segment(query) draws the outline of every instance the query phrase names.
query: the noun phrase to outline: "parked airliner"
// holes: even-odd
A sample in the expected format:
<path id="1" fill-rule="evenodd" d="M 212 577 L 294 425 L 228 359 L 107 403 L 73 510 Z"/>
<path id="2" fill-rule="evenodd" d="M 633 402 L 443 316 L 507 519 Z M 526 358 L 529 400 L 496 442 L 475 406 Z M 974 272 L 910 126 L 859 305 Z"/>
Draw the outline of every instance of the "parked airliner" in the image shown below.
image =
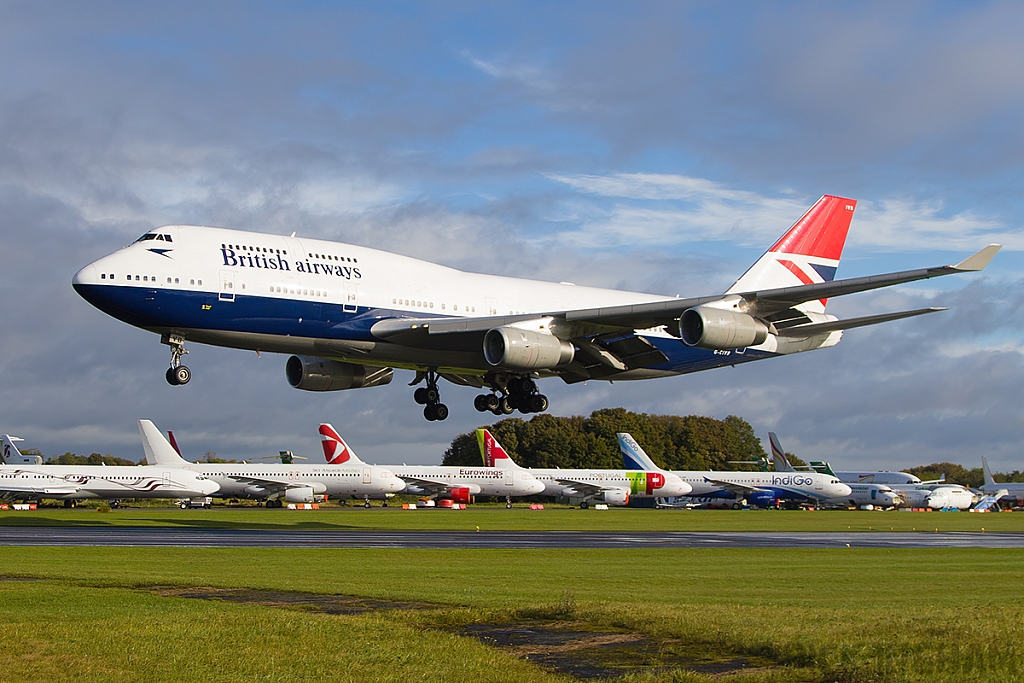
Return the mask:
<path id="1" fill-rule="evenodd" d="M 526 470 L 515 471 L 491 466 L 481 467 L 432 465 L 389 465 L 389 469 L 404 482 L 404 494 L 422 495 L 451 500 L 456 503 L 469 503 L 477 495 L 505 497 L 507 509 L 512 507 L 512 498 L 539 494 L 544 491 L 544 484 L 540 482 Z M 320 424 L 319 430 L 326 459 L 329 463 L 341 453 L 348 453 L 355 457 L 354 453 L 341 436 L 329 423 Z"/>
<path id="2" fill-rule="evenodd" d="M 188 498 L 209 496 L 219 490 L 218 484 L 199 473 L 171 466 L 40 465 L 42 464 L 0 464 L 0 498 L 31 500 L 52 499 L 63 500 L 65 507 L 72 507 L 77 500 L 90 499 L 105 499 L 113 501 L 136 498 Z M 4 435 L 4 458 L 17 462 L 24 458 L 34 458 L 39 456 L 22 456 L 9 436 Z"/>
<path id="3" fill-rule="evenodd" d="M 1001 247 L 993 244 L 957 264 L 834 281 L 856 204 L 855 200 L 825 195 L 723 294 L 681 298 L 471 273 L 364 247 L 321 240 L 177 224 L 148 231 L 132 244 L 81 269 L 73 278 L 74 289 L 93 306 L 124 322 L 154 332 L 172 351 L 166 378 L 172 385 L 188 384 L 192 373 L 181 361 L 187 341 L 290 355 L 284 367 L 291 386 L 309 391 L 333 391 L 390 384 L 394 367 L 416 371 L 414 396 L 428 420 L 444 420 L 450 412 L 439 396 L 438 379 L 487 390 L 475 397 L 475 409 L 499 414 L 545 412 L 549 400 L 537 390 L 536 378 L 558 377 L 568 384 L 591 380 L 635 380 L 665 377 L 833 346 L 844 330 L 944 310 L 928 308 L 840 320 L 824 311 L 828 298 L 940 276 L 983 269 Z"/>
<path id="4" fill-rule="evenodd" d="M 284 503 L 312 503 L 325 497 L 363 499 L 368 507 L 369 498 L 400 492 L 405 484 L 388 469 L 365 464 L 351 453 L 339 454 L 333 461 L 321 466 L 303 465 L 192 462 L 184 460 L 150 420 L 138 420 L 147 463 L 178 467 L 200 473 L 218 483 L 220 487 L 219 496 L 265 500 L 268 507 L 282 507 Z"/>
<path id="5" fill-rule="evenodd" d="M 774 507 L 785 501 L 823 503 L 830 499 L 850 496 L 851 488 L 834 477 L 814 472 L 776 472 L 710 471 L 671 471 L 692 487 L 692 493 L 682 499 L 689 499 L 703 505 L 739 508 L 745 499 L 748 504 L 760 507 Z M 617 434 L 625 465 L 629 469 L 642 469 L 666 472 L 657 466 L 629 433 Z"/>
<path id="6" fill-rule="evenodd" d="M 825 504 L 864 506 L 887 508 L 897 507 L 903 502 L 902 497 L 888 485 L 858 478 L 844 479 L 838 472 L 834 472 L 827 462 L 812 462 L 810 466 L 800 470 L 792 465 L 786 455 L 775 432 L 769 432 L 769 440 L 775 472 L 813 471 L 836 478 L 848 485 L 851 491 L 847 496 L 826 501 Z M 888 475 L 901 475 L 905 473 L 879 472 L 871 474 Z M 907 474 L 907 476 L 919 481 L 916 476 Z"/>
<path id="7" fill-rule="evenodd" d="M 692 488 L 677 475 L 657 469 L 646 471 L 637 471 L 602 469 L 522 468 L 509 455 L 488 430 L 479 428 L 476 432 L 478 442 L 485 465 L 518 473 L 529 473 L 544 485 L 542 495 L 559 498 L 581 498 L 580 507 L 586 509 L 592 499 L 616 506 L 627 506 L 631 498 L 658 498 L 687 495 Z"/>
<path id="8" fill-rule="evenodd" d="M 1016 482 L 1009 482 L 999 483 L 995 481 L 985 456 L 982 457 L 984 480 L 983 492 L 989 495 L 999 495 L 1000 498 L 1005 497 L 1019 501 L 1024 500 L 1024 483 Z"/>

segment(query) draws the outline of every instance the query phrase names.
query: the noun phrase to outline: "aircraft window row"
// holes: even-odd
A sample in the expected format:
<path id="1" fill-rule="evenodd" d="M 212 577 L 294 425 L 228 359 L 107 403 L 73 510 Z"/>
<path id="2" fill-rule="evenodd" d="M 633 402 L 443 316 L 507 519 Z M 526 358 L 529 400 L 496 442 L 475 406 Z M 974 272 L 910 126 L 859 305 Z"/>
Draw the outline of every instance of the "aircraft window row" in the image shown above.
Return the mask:
<path id="1" fill-rule="evenodd" d="M 138 242 L 154 240 L 172 242 L 171 235 L 163 234 L 148 233 L 135 240 L 136 244 Z"/>
<path id="2" fill-rule="evenodd" d="M 310 254 L 309 256 L 312 258 L 316 258 L 326 260 L 332 260 L 344 262 L 349 262 L 358 263 L 358 259 L 356 258 L 349 257 L 319 254 Z"/>
<path id="3" fill-rule="evenodd" d="M 396 305 L 400 305 L 434 309 L 434 303 L 425 301 L 393 298 L 392 304 Z M 465 312 L 475 312 L 475 307 L 467 306 L 463 307 Z M 441 310 L 445 310 L 447 305 L 443 303 L 440 306 Z M 458 305 L 454 305 L 453 310 L 458 312 L 459 308 Z"/>
<path id="4" fill-rule="evenodd" d="M 270 286 L 270 293 L 280 293 L 302 295 L 308 296 L 325 297 L 329 294 L 327 290 L 297 289 L 285 287 L 283 289 L 279 286 Z"/>
<path id="5" fill-rule="evenodd" d="M 236 251 L 247 251 L 265 253 L 287 255 L 287 251 L 283 250 L 263 247 L 254 247 L 246 245 L 239 245 L 223 244 L 222 242 L 222 249 L 230 249 L 232 248 Z"/>
<path id="6" fill-rule="evenodd" d="M 155 282 L 157 281 L 156 276 L 134 275 L 134 281 Z M 180 279 L 177 277 L 167 277 L 166 280 L 167 284 L 180 284 Z M 108 274 L 104 273 L 100 275 L 102 280 L 115 280 L 115 273 Z M 133 275 L 126 275 L 126 281 L 133 281 Z M 191 278 L 190 283 L 192 285 L 196 285 L 196 280 Z M 198 280 L 198 285 L 202 286 L 202 280 Z"/>

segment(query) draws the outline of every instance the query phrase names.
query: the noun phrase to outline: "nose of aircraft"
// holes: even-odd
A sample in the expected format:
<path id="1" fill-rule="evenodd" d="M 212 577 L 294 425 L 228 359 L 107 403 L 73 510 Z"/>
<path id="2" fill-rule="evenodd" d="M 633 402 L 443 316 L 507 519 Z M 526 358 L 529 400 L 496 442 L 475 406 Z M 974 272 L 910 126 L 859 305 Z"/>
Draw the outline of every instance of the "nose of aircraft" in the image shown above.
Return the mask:
<path id="1" fill-rule="evenodd" d="M 848 496 L 852 494 L 852 488 L 846 484 L 842 483 L 831 484 L 833 489 L 833 494 L 831 497 L 837 498 L 844 497 Z"/>
<path id="2" fill-rule="evenodd" d="M 687 495 L 692 492 L 692 488 L 689 484 L 685 482 L 677 475 L 666 475 L 666 480 L 665 484 L 659 491 L 660 494 L 666 497 Z"/>
<path id="3" fill-rule="evenodd" d="M 77 290 L 80 285 L 96 284 L 95 283 L 98 279 L 98 270 L 95 264 L 90 264 L 77 271 L 72 279 L 72 284 Z"/>
<path id="4" fill-rule="evenodd" d="M 382 470 L 381 476 L 381 480 L 386 482 L 386 493 L 398 493 L 405 489 L 406 484 L 403 480 L 396 476 L 389 470 Z"/>
<path id="5" fill-rule="evenodd" d="M 201 493 L 206 496 L 209 496 L 219 491 L 220 485 L 212 480 L 206 479 L 197 481 Z"/>
<path id="6" fill-rule="evenodd" d="M 523 495 L 533 495 L 542 493 L 545 489 L 545 485 L 530 474 L 521 474 L 520 487 L 523 491 Z"/>

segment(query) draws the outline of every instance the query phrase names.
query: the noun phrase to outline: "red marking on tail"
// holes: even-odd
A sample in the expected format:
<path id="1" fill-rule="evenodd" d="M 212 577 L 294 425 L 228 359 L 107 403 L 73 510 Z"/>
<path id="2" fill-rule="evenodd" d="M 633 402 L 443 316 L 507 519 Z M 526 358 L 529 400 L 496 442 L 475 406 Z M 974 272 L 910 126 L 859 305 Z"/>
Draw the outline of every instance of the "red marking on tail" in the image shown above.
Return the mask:
<path id="1" fill-rule="evenodd" d="M 489 467 L 495 467 L 499 459 L 510 459 L 508 454 L 492 435 L 488 431 L 484 431 L 485 465 Z"/>
<path id="2" fill-rule="evenodd" d="M 350 451 L 341 436 L 329 425 L 325 424 L 321 424 L 319 428 L 319 432 L 322 438 L 322 447 L 324 451 L 326 461 L 330 464 L 342 464 L 346 462 L 350 459 Z"/>
<path id="3" fill-rule="evenodd" d="M 173 432 L 169 430 L 168 432 L 169 442 L 173 449 L 177 452 L 179 456 L 181 456 L 181 452 L 176 442 Z"/>
<path id="4" fill-rule="evenodd" d="M 817 202 L 804 215 L 769 251 L 781 253 L 790 253 L 836 260 L 840 260 L 857 201 L 851 199 L 826 195 Z"/>

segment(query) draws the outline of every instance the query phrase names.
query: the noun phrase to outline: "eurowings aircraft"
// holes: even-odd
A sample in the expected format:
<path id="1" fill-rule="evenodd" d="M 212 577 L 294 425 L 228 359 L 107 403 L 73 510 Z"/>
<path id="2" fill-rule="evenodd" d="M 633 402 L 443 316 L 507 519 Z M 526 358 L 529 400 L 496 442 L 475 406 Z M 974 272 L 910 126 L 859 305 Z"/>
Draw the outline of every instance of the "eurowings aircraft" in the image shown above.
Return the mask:
<path id="1" fill-rule="evenodd" d="M 95 307 L 124 322 L 154 332 L 172 351 L 166 378 L 173 385 L 188 384 L 192 372 L 181 363 L 186 341 L 290 355 L 284 367 L 290 385 L 308 391 L 332 391 L 384 385 L 392 381 L 394 368 L 416 370 L 414 398 L 428 420 L 444 420 L 450 411 L 440 399 L 438 379 L 486 390 L 474 399 L 475 409 L 500 414 L 545 412 L 549 400 L 539 392 L 535 379 L 555 376 L 570 384 L 590 380 L 635 380 L 665 377 L 833 346 L 844 330 L 944 310 L 928 308 L 840 320 L 824 311 L 828 298 L 940 276 L 983 269 L 1001 247 L 993 244 L 957 264 L 834 281 L 856 204 L 852 199 L 825 195 L 723 294 L 680 298 L 464 272 L 404 256 L 337 242 L 178 224 L 149 231 L 132 244 L 81 269 L 73 278 L 74 289 Z"/>
<path id="2" fill-rule="evenodd" d="M 113 501 L 132 498 L 188 498 L 209 496 L 219 489 L 219 485 L 200 474 L 174 467 L 71 465 L 42 465 L 35 459 L 40 456 L 23 456 L 12 442 L 18 438 L 3 435 L 5 464 L 10 459 L 14 464 L 0 465 L 0 498 L 33 500 L 50 499 L 63 500 L 65 507 L 72 507 L 77 499 L 105 499 Z"/>
<path id="3" fill-rule="evenodd" d="M 527 472 L 543 484 L 544 489 L 541 495 L 568 498 L 581 498 L 580 507 L 586 509 L 590 500 L 600 500 L 610 505 L 626 506 L 631 498 L 659 498 L 687 495 L 692 488 L 675 474 L 658 469 L 642 471 L 599 469 L 521 468 L 508 454 L 488 430 L 479 428 L 476 432 L 478 442 L 485 465 L 519 473 Z"/>
<path id="4" fill-rule="evenodd" d="M 671 471 L 692 487 L 692 492 L 688 497 L 701 499 L 700 503 L 712 503 L 718 499 L 727 505 L 738 509 L 741 500 L 760 507 L 772 507 L 783 501 L 805 501 L 821 503 L 829 499 L 848 497 L 852 489 L 833 476 L 812 472 L 774 472 L 710 471 Z M 632 436 L 627 433 L 617 434 L 626 467 L 667 472 L 656 465 Z"/>
<path id="5" fill-rule="evenodd" d="M 516 471 L 489 466 L 485 467 L 475 467 L 432 465 L 390 465 L 390 469 L 405 483 L 404 493 L 449 499 L 456 503 L 469 503 L 476 495 L 506 497 L 506 508 L 511 508 L 512 498 L 539 494 L 544 491 L 544 485 L 525 470 Z M 319 428 L 326 459 L 330 462 L 337 452 L 355 454 L 339 434 L 330 424 L 324 423 Z"/>
<path id="6" fill-rule="evenodd" d="M 827 462 L 812 462 L 809 467 L 799 470 L 790 463 L 775 432 L 769 432 L 769 440 L 775 472 L 813 471 L 838 478 L 842 482 L 848 485 L 852 492 L 847 496 L 826 501 L 825 504 L 864 506 L 868 505 L 885 508 L 897 507 L 903 502 L 902 497 L 888 485 L 858 478 L 844 479 L 840 473 L 834 472 Z M 876 474 L 894 474 L 903 475 L 904 473 L 880 472 Z M 918 480 L 913 474 L 908 476 Z"/>
<path id="7" fill-rule="evenodd" d="M 339 455 L 325 466 L 235 463 L 203 463 L 184 460 L 150 420 L 138 420 L 139 426 L 148 463 L 177 467 L 197 472 L 218 483 L 220 487 L 219 496 L 267 500 L 267 507 L 281 507 L 285 503 L 311 503 L 326 496 L 346 497 L 368 500 L 373 497 L 401 491 L 404 485 L 390 470 L 365 464 L 351 453 Z"/>

